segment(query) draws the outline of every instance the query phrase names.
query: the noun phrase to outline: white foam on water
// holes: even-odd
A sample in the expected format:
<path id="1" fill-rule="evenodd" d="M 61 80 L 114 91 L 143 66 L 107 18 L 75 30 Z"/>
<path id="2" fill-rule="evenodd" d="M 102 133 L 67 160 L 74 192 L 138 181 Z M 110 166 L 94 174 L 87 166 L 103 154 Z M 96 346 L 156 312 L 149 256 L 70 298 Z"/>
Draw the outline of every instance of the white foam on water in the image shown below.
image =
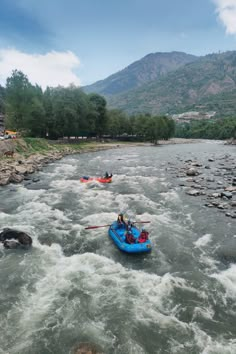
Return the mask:
<path id="1" fill-rule="evenodd" d="M 93 157 L 89 160 L 91 161 L 95 161 L 103 159 L 102 158 L 102 156 L 100 155 Z"/>
<path id="2" fill-rule="evenodd" d="M 206 234 L 202 236 L 199 239 L 192 244 L 196 245 L 194 246 L 200 248 L 205 246 L 212 241 L 212 235 L 210 234 Z"/>
<path id="3" fill-rule="evenodd" d="M 54 323 L 55 330 L 68 325 L 72 328 L 78 326 L 78 317 L 84 313 L 84 297 L 86 297 L 86 302 L 93 319 L 92 322 L 87 314 L 83 319 L 83 328 L 87 328 L 91 331 L 95 331 L 97 338 L 101 337 L 106 342 L 113 334 L 104 333 L 104 325 L 110 317 L 110 311 L 106 311 L 106 307 L 116 306 L 126 313 L 128 304 L 129 308 L 129 319 L 135 322 L 148 325 L 157 324 L 162 328 L 173 327 L 179 327 L 184 331 L 188 330 L 188 325 L 178 320 L 171 309 L 173 305 L 171 295 L 175 288 L 184 288 L 191 292 L 195 290 L 184 279 L 167 274 L 162 277 L 154 274 L 150 274 L 143 271 L 130 270 L 115 262 L 105 257 L 89 253 L 67 257 L 63 256 L 61 249 L 58 245 L 54 244 L 50 247 L 39 245 L 41 253 L 38 274 L 38 278 L 33 291 L 27 287 L 21 290 L 21 302 L 17 304 L 20 318 L 17 325 L 19 329 L 17 336 L 17 348 L 24 348 L 25 343 L 29 343 L 33 334 L 43 330 L 46 323 Z M 70 294 L 77 293 L 81 295 L 68 298 Z M 63 322 L 58 322 L 58 318 L 63 318 Z M 9 316 L 14 315 L 10 312 Z"/>
<path id="4" fill-rule="evenodd" d="M 135 273 L 130 281 L 134 281 L 139 292 L 139 296 L 135 300 L 135 309 L 136 317 L 135 321 L 139 321 L 147 325 L 156 324 L 162 328 L 175 327 L 181 327 L 181 330 L 187 331 L 188 325 L 184 322 L 180 321 L 175 315 L 175 307 L 172 301 L 171 295 L 175 288 L 180 288 L 195 293 L 201 297 L 205 297 L 204 293 L 191 287 L 187 282 L 187 281 L 179 277 L 175 277 L 168 273 L 166 273 L 162 278 L 155 275 L 139 274 Z M 140 282 L 146 285 L 142 288 L 137 285 Z M 147 306 L 143 306 L 144 303 L 149 305 Z"/>
<path id="5" fill-rule="evenodd" d="M 181 202 L 180 198 L 178 194 L 175 190 L 171 190 L 169 191 L 160 193 L 160 194 L 163 198 L 166 201 L 176 203 L 181 203 Z"/>
<path id="6" fill-rule="evenodd" d="M 120 353 L 138 354 L 146 354 L 146 351 L 136 342 L 130 338 L 126 340 L 126 342 L 118 346 L 117 349 Z"/>
<path id="7" fill-rule="evenodd" d="M 76 192 L 76 191 L 80 192 L 84 187 L 83 183 L 80 182 L 80 180 L 66 179 L 67 180 L 63 179 L 64 180 L 54 180 L 50 183 L 50 187 L 52 187 L 57 190 L 62 191 L 71 191 Z"/>
<path id="8" fill-rule="evenodd" d="M 211 308 L 213 307 L 200 307 L 198 306 L 194 308 L 193 319 L 194 320 L 200 317 L 208 320 L 212 320 L 213 322 L 213 318 L 215 314 L 215 311 Z"/>
<path id="9" fill-rule="evenodd" d="M 236 298 L 236 265 L 234 264 L 233 264 L 226 270 L 222 271 L 219 273 L 215 273 L 210 276 L 216 279 L 221 283 L 224 288 L 226 292 L 226 297 L 231 298 L 235 300 Z"/>
<path id="10" fill-rule="evenodd" d="M 138 205 L 144 209 L 148 209 L 154 211 L 152 212 L 156 212 L 158 208 L 159 204 L 155 202 L 154 202 L 144 195 L 140 194 L 117 194 L 115 197 L 115 203 L 119 204 L 118 205 L 120 210 L 125 210 L 130 207 L 132 203 L 135 203 L 135 205 Z"/>
<path id="11" fill-rule="evenodd" d="M 209 252 L 209 248 L 205 247 L 212 242 L 212 234 L 206 234 L 202 236 L 197 240 L 198 241 L 193 242 L 195 248 L 199 249 L 201 252 L 200 256 L 198 256 L 199 258 L 199 262 L 205 265 L 206 269 L 205 267 L 206 272 L 208 275 L 212 274 L 213 271 L 217 269 L 217 266 L 219 262 L 208 254 Z"/>
<path id="12" fill-rule="evenodd" d="M 75 159 L 71 159 L 69 162 L 68 159 L 66 164 L 62 159 L 60 162 L 55 162 L 53 166 L 53 169 L 50 168 L 50 170 L 45 170 L 45 169 L 39 172 L 38 175 L 40 177 L 45 177 L 49 180 L 55 179 L 56 180 L 64 179 L 72 177 L 75 175 L 75 172 L 77 168 L 78 161 Z"/>
<path id="13" fill-rule="evenodd" d="M 211 272 L 217 269 L 217 267 L 219 263 L 218 261 L 213 258 L 209 257 L 209 255 L 205 254 L 205 252 L 202 253 L 204 254 L 201 254 L 199 259 L 200 263 L 204 264 L 206 267 L 206 272 L 209 276 L 211 274 L 208 272 Z"/>
<path id="14" fill-rule="evenodd" d="M 123 170 L 125 175 L 128 179 L 128 177 L 131 178 L 132 176 L 132 172 L 136 177 L 136 166 L 122 166 L 119 170 L 123 172 Z"/>
<path id="15" fill-rule="evenodd" d="M 2 224 L 3 226 L 6 222 L 7 221 L 11 218 L 13 217 L 9 214 L 2 212 L 0 212 L 0 228 Z"/>
<path id="16" fill-rule="evenodd" d="M 197 326 L 196 322 L 192 322 L 189 326 L 189 331 L 194 333 L 194 338 L 184 342 L 185 343 L 179 343 L 176 339 L 170 338 L 169 342 L 171 345 L 171 349 L 170 353 L 174 354 L 187 353 L 211 354 L 236 354 L 236 340 L 234 339 L 227 340 L 222 336 L 219 335 L 216 340 L 211 337 Z"/>
<path id="17" fill-rule="evenodd" d="M 80 221 L 84 226 L 82 227 L 92 226 L 96 226 L 109 225 L 117 219 L 117 213 L 110 213 L 102 212 L 104 213 L 100 213 L 90 214 L 86 216 L 81 218 Z M 99 229 L 94 229 L 94 231 L 98 231 L 101 229 L 97 228 Z M 92 238 L 92 235 L 91 236 Z"/>
<path id="18" fill-rule="evenodd" d="M 194 225 L 194 222 L 192 217 L 192 213 L 189 213 L 185 214 L 185 219 L 192 225 Z"/>
<path id="19" fill-rule="evenodd" d="M 94 212 L 92 210 L 97 206 L 98 207 L 100 212 L 104 212 L 108 211 L 112 209 L 114 205 L 114 194 L 110 191 L 105 189 L 99 190 L 87 188 L 86 189 L 80 196 L 79 202 L 80 204 L 80 208 L 81 208 L 86 211 L 86 210 L 90 209 L 90 213 Z M 93 209 L 91 209 L 91 205 L 92 207 Z"/>
<path id="20" fill-rule="evenodd" d="M 191 349 L 192 345 L 197 345 L 199 349 L 199 353 L 204 354 L 235 354 L 236 352 L 236 339 L 226 339 L 222 336 L 218 334 L 217 339 L 214 339 L 209 335 L 201 329 L 199 327 L 196 322 L 192 322 L 190 325 L 190 329 L 193 331 L 194 335 L 194 343 L 189 342 L 185 343 L 185 347 L 189 348 L 191 354 Z"/>
<path id="21" fill-rule="evenodd" d="M 14 214 L 10 214 L 2 218 L 0 213 L 0 222 L 3 226 L 5 228 L 9 227 L 18 230 L 24 231 L 30 235 L 34 235 L 34 234 L 38 236 L 43 233 L 50 231 L 51 235 L 53 233 L 57 239 L 62 238 L 67 234 L 71 228 L 71 221 L 69 217 L 61 210 L 55 208 L 43 202 L 37 201 L 33 201 L 23 205 L 19 206 Z M 33 242 L 34 245 L 34 239 Z"/>
<path id="22" fill-rule="evenodd" d="M 52 207 L 47 204 L 43 202 L 37 201 L 33 202 L 30 202 L 26 205 L 17 207 L 17 215 L 14 216 L 16 217 L 25 220 L 27 220 L 30 225 L 31 223 L 32 217 L 34 220 L 53 220 L 58 223 L 59 226 L 62 222 L 66 222 L 71 220 L 65 215 L 63 211 Z"/>
<path id="23" fill-rule="evenodd" d="M 223 341 L 219 342 L 212 340 L 208 342 L 210 342 L 203 350 L 201 354 L 235 354 L 236 352 L 236 340 L 231 340 L 233 339 L 227 340 L 226 340 L 222 338 L 222 340 Z"/>
<path id="24" fill-rule="evenodd" d="M 23 185 L 19 185 L 17 189 L 13 193 L 9 195 L 9 198 L 14 198 L 12 199 L 20 200 L 21 204 L 26 203 L 29 201 L 34 200 L 39 200 L 37 199 L 45 193 L 45 190 L 43 189 L 38 189 L 34 190 L 32 189 L 28 189 L 24 186 Z"/>
<path id="25" fill-rule="evenodd" d="M 54 174 L 58 176 L 59 177 L 64 177 L 74 176 L 75 172 L 77 168 L 77 165 L 75 164 L 71 164 L 59 163 L 59 164 L 55 166 Z"/>
<path id="26" fill-rule="evenodd" d="M 175 228 L 179 227 L 178 226 L 176 223 L 176 221 L 173 221 L 172 214 L 170 211 L 166 210 L 162 210 L 164 209 L 160 210 L 160 214 L 156 215 L 155 216 L 155 220 L 157 220 L 159 224 L 168 225 L 168 226 L 174 223 L 175 224 Z"/>

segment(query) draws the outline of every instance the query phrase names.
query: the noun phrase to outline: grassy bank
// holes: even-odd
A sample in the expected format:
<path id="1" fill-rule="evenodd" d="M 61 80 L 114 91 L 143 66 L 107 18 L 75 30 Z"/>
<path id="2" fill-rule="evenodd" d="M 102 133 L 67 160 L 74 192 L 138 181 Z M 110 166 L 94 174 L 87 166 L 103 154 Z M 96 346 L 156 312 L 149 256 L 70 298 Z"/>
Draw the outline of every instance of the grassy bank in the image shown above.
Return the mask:
<path id="1" fill-rule="evenodd" d="M 26 158 L 32 155 L 37 154 L 46 155 L 52 152 L 71 153 L 91 151 L 100 150 L 117 147 L 117 142 L 108 143 L 104 143 L 93 141 L 80 141 L 77 143 L 63 143 L 55 141 L 49 141 L 45 139 L 39 138 L 31 138 L 27 137 L 27 138 L 12 139 L 0 141 L 0 157 L 4 158 L 4 151 L 14 151 L 15 155 L 18 159 L 20 155 L 21 156 Z"/>

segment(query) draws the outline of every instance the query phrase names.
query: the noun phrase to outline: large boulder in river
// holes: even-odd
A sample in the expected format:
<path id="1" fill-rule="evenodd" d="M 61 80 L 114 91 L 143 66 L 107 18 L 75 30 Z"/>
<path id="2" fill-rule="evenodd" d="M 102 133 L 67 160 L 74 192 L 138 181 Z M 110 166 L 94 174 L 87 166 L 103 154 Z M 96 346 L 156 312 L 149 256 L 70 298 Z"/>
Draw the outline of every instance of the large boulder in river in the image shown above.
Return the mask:
<path id="1" fill-rule="evenodd" d="M 32 244 L 32 239 L 27 233 L 20 231 L 8 228 L 5 228 L 0 234 L 0 242 L 2 242 L 5 248 L 29 248 Z"/>

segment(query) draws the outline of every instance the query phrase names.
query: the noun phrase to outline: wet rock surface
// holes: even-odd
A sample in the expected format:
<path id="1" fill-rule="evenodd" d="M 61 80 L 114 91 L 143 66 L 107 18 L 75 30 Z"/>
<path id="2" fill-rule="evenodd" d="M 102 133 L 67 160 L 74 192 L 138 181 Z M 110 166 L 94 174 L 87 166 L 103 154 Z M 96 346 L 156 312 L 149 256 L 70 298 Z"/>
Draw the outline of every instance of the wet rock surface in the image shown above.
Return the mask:
<path id="1" fill-rule="evenodd" d="M 46 165 L 60 159 L 67 154 L 71 153 L 69 150 L 68 152 L 62 153 L 57 152 L 49 153 L 46 155 L 36 154 L 24 159 L 19 160 L 15 159 L 6 159 L 0 160 L 0 187 L 10 183 L 19 183 L 26 179 L 31 179 L 30 175 L 37 171 L 41 169 Z"/>
<path id="2" fill-rule="evenodd" d="M 13 229 L 7 228 L 5 228 L 0 234 L 0 242 L 2 242 L 5 248 L 10 249 L 23 248 L 28 249 L 32 244 L 32 239 L 27 233 Z"/>
<path id="3" fill-rule="evenodd" d="M 185 193 L 191 197 L 198 197 L 200 202 L 200 207 L 205 207 L 214 208 L 219 211 L 224 212 L 226 217 L 231 217 L 232 219 L 236 219 L 236 161 L 233 155 L 212 156 L 208 156 L 205 161 L 199 161 L 197 155 L 192 159 L 187 160 L 183 162 L 180 157 L 177 158 L 176 165 L 171 170 L 172 175 L 175 175 L 179 187 L 182 188 Z"/>

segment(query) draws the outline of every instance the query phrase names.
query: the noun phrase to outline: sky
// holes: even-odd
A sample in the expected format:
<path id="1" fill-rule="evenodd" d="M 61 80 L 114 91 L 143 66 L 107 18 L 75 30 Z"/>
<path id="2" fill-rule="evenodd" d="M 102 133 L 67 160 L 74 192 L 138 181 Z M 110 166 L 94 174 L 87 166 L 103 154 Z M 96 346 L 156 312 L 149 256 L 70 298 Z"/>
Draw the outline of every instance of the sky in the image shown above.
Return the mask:
<path id="1" fill-rule="evenodd" d="M 236 0 L 39 0 L 0 0 L 0 85 L 5 86 L 7 77 L 11 76 L 13 70 L 20 70 L 26 75 L 32 84 L 39 84 L 44 90 L 47 86 L 54 87 L 59 85 L 66 86 L 72 83 L 78 86 L 84 86 L 106 78 L 136 61 L 151 53 L 179 51 L 200 56 L 230 50 L 236 50 Z"/>

